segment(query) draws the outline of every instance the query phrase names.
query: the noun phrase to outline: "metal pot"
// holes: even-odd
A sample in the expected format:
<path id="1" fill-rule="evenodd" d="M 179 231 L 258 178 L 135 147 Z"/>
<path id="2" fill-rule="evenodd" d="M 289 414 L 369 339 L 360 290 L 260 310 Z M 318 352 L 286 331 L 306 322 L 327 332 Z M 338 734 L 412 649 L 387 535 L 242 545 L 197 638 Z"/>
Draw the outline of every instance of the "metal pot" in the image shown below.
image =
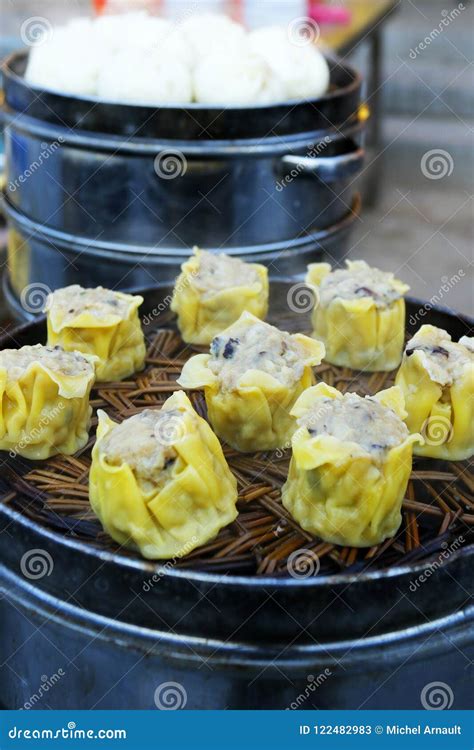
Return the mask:
<path id="1" fill-rule="evenodd" d="M 428 562 L 400 565 L 389 569 L 309 578 L 305 580 L 185 571 L 94 547 L 61 532 L 61 518 L 55 531 L 27 517 L 30 499 L 24 498 L 24 513 L 8 505 L 0 505 L 0 533 L 10 537 L 0 548 L 0 653 L 1 700 L 9 708 L 18 708 L 29 702 L 43 678 L 61 670 L 66 674 L 44 699 L 51 708 L 154 708 L 157 688 L 171 682 L 181 696 L 186 695 L 186 708 L 420 708 L 421 692 L 429 682 L 446 682 L 453 692 L 453 708 L 469 708 L 471 679 L 465 664 L 474 653 L 473 608 L 469 603 L 474 547 L 466 545 L 451 554 L 444 564 L 431 569 L 430 579 L 411 596 L 410 584 L 428 569 Z M 466 333 L 473 322 L 440 309 L 425 310 L 424 321 L 447 329 L 456 338 Z M 35 343 L 45 339 L 44 319 L 12 332 L 0 341 L 0 347 Z M 47 575 L 33 580 L 23 574 L 22 559 L 31 550 L 41 551 L 51 562 Z M 144 316 L 165 301 L 171 290 L 145 290 Z M 273 285 L 273 299 L 286 299 L 285 285 Z M 423 304 L 408 301 L 408 320 Z"/>
<path id="2" fill-rule="evenodd" d="M 17 319 L 24 320 L 27 316 L 19 301 L 25 288 L 31 284 L 43 284 L 52 289 L 75 283 L 90 286 L 91 282 L 114 288 L 130 288 L 146 285 L 153 281 L 157 283 L 173 282 L 179 272 L 181 263 L 190 255 L 190 249 L 156 248 L 145 250 L 139 247 L 97 240 L 93 243 L 81 238 L 47 228 L 29 219 L 17 210 L 5 199 L 2 207 L 8 220 L 8 280 L 5 276 L 5 293 L 12 312 Z M 250 262 L 259 262 L 268 265 L 271 277 L 288 278 L 302 278 L 306 271 L 307 264 L 327 254 L 334 258 L 341 257 L 349 248 L 350 235 L 360 209 L 360 201 L 357 195 L 351 210 L 340 222 L 326 229 L 291 240 L 227 250 L 230 254 L 234 254 Z"/>
<path id="3" fill-rule="evenodd" d="M 240 108 L 204 108 L 200 105 L 156 108 L 100 102 L 92 98 L 73 97 L 31 88 L 24 82 L 25 52 L 10 56 L 3 66 L 5 97 L 4 105 L 7 196 L 11 204 L 31 219 L 50 228 L 86 239 L 148 247 L 183 248 L 196 244 L 232 248 L 290 240 L 329 227 L 343 218 L 352 202 L 354 179 L 362 167 L 364 152 L 360 145 L 365 120 L 359 116 L 361 79 L 350 67 L 331 60 L 332 90 L 319 100 Z"/>

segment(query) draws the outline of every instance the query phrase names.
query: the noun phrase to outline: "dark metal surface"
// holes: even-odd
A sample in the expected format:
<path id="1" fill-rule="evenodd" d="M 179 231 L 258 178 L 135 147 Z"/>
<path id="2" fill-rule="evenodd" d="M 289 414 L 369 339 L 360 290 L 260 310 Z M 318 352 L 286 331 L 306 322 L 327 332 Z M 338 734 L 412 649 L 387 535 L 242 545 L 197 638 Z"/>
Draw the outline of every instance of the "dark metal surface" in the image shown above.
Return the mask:
<path id="1" fill-rule="evenodd" d="M 21 76 L 26 58 L 20 53 L 5 62 L 5 120 L 6 190 L 10 203 L 32 220 L 54 230 L 70 233 L 93 243 L 97 240 L 177 250 L 194 245 L 232 248 L 282 241 L 332 226 L 346 214 L 354 195 L 353 181 L 365 158 L 361 143 L 365 122 L 359 119 L 360 79 L 352 69 L 332 62 L 333 91 L 318 100 L 242 109 L 189 107 L 144 107 L 91 102 L 85 99 L 32 90 Z M 294 160 L 311 157 L 311 169 Z"/>
<path id="2" fill-rule="evenodd" d="M 49 230 L 39 224 L 28 219 L 6 202 L 4 207 L 9 223 L 9 244 L 11 249 L 9 265 L 9 276 L 4 278 L 4 293 L 14 318 L 21 320 L 27 318 L 27 313 L 19 303 L 23 289 L 29 284 L 43 284 L 52 289 L 75 283 L 90 286 L 92 278 L 95 284 L 124 289 L 147 285 L 153 280 L 157 283 L 171 283 L 179 273 L 181 263 L 189 256 L 191 249 L 187 248 L 178 252 L 169 248 L 156 248 L 146 251 L 138 246 L 109 243 L 98 240 L 93 243 L 57 231 Z M 360 209 L 360 202 L 357 195 L 351 210 L 341 221 L 325 230 L 305 235 L 287 242 L 279 242 L 236 248 L 229 252 L 251 262 L 259 262 L 268 266 L 271 277 L 288 278 L 298 278 L 304 275 L 308 263 L 319 259 L 326 254 L 334 258 L 342 257 L 349 248 L 350 235 Z"/>
<path id="3" fill-rule="evenodd" d="M 346 64 L 328 57 L 331 72 L 329 92 L 316 100 L 296 101 L 250 107 L 205 106 L 198 104 L 153 107 L 127 104 L 106 103 L 95 97 L 78 97 L 29 86 L 23 78 L 27 61 L 27 53 L 21 50 L 8 57 L 2 67 L 6 103 L 14 111 L 27 113 L 30 117 L 79 130 L 143 138 L 158 138 L 186 140 L 257 138 L 327 130 L 328 124 L 341 125 L 351 118 L 357 111 L 360 101 L 362 81 L 357 72 Z"/>

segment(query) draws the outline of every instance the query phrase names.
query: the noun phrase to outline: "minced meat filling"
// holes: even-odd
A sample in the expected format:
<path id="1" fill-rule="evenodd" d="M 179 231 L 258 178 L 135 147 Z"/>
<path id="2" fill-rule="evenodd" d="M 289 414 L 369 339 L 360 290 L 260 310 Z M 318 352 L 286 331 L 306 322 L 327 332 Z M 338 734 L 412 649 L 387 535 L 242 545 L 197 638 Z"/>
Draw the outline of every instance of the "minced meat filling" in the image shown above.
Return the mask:
<path id="1" fill-rule="evenodd" d="M 320 304 L 325 307 L 337 299 L 351 300 L 366 297 L 371 297 L 377 307 L 385 307 L 401 297 L 401 292 L 393 285 L 393 274 L 371 267 L 362 261 L 359 261 L 356 268 L 335 270 L 322 279 L 319 290 Z"/>
<path id="2" fill-rule="evenodd" d="M 107 463 L 114 466 L 120 466 L 125 463 L 131 468 L 138 482 L 147 492 L 163 486 L 169 478 L 172 466 L 178 455 L 173 445 L 183 435 L 184 427 L 183 414 L 177 410 L 166 411 L 146 409 L 142 412 L 131 417 L 113 428 L 103 439 L 100 443 L 100 453 Z"/>
<path id="3" fill-rule="evenodd" d="M 306 427 L 312 436 L 321 435 L 328 435 L 346 442 L 352 442 L 357 444 L 366 451 L 373 454 L 380 454 L 389 449 L 401 444 L 408 436 L 408 429 L 402 420 L 392 410 L 369 397 L 364 397 L 351 393 L 347 393 L 341 398 L 333 399 L 329 398 L 319 399 L 315 405 L 308 412 L 298 419 L 299 426 Z"/>
<path id="4" fill-rule="evenodd" d="M 199 255 L 199 270 L 193 275 L 193 283 L 195 287 L 204 293 L 212 293 L 221 290 L 234 287 L 251 285 L 260 280 L 255 269 L 249 264 L 237 258 L 230 257 L 223 254 L 216 254 L 205 251 L 201 251 Z"/>
<path id="5" fill-rule="evenodd" d="M 211 345 L 211 356 L 208 363 L 208 367 L 219 379 L 222 388 L 229 390 L 235 389 L 239 378 L 247 371 L 253 369 L 267 373 L 273 376 L 284 385 L 292 385 L 302 377 L 305 365 L 304 360 L 304 355 L 297 341 L 293 339 L 291 335 L 263 322 L 256 322 L 250 326 L 234 325 L 230 336 L 216 336 Z"/>
<path id="6" fill-rule="evenodd" d="M 445 386 L 450 385 L 460 377 L 468 365 L 472 367 L 474 363 L 473 338 L 464 337 L 457 343 L 453 342 L 447 331 L 430 326 L 428 330 L 419 330 L 408 343 L 404 354 L 409 357 L 416 351 L 423 351 L 423 364 L 431 379 L 438 384 Z"/>
<path id="7" fill-rule="evenodd" d="M 93 375 L 94 369 L 93 365 L 79 353 L 65 351 L 61 346 L 49 347 L 39 345 L 25 346 L 19 349 L 9 349 L 0 351 L 0 367 L 4 367 L 7 371 L 9 380 L 16 381 L 23 375 L 31 364 L 37 362 L 54 372 L 67 376 Z"/>
<path id="8" fill-rule="evenodd" d="M 73 322 L 80 314 L 86 312 L 100 319 L 110 315 L 117 315 L 121 318 L 126 318 L 130 305 L 130 298 L 124 297 L 113 291 L 100 287 L 89 289 L 85 289 L 78 285 L 73 285 L 53 292 L 49 297 L 45 308 L 49 311 L 61 312 L 63 325 Z"/>

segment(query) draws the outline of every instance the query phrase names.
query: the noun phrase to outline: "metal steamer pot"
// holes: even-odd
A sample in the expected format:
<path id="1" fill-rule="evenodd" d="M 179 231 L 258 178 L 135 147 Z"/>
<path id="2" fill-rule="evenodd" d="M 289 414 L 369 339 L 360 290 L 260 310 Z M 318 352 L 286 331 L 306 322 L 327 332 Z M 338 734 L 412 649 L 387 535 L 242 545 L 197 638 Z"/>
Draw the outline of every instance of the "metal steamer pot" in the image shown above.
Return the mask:
<path id="1" fill-rule="evenodd" d="M 160 691 L 172 690 L 179 706 L 191 709 L 228 708 L 421 708 L 420 695 L 427 683 L 444 682 L 454 688 L 454 708 L 469 708 L 471 679 L 465 662 L 474 652 L 474 608 L 465 602 L 472 580 L 473 544 L 456 550 L 443 565 L 431 568 L 430 580 L 410 596 L 410 584 L 425 572 L 430 562 L 405 564 L 387 569 L 298 579 L 222 574 L 180 569 L 104 550 L 29 519 L 16 503 L 0 505 L 0 533 L 10 541 L 0 546 L 0 666 L 1 697 L 7 708 L 29 707 L 38 686 L 53 674 L 63 674 L 58 685 L 50 685 L 45 700 L 50 708 L 149 709 L 160 705 Z M 35 581 L 22 576 L 21 559 L 30 550 L 43 550 L 55 561 L 49 574 Z M 446 328 L 457 340 L 473 323 L 442 309 L 430 309 L 425 321 Z M 18 346 L 44 340 L 46 324 L 41 320 L 22 327 L 0 341 L 0 346 Z M 169 288 L 145 292 L 144 315 L 153 310 L 169 296 Z M 408 316 L 420 309 L 421 303 L 408 301 Z"/>
<path id="2" fill-rule="evenodd" d="M 21 322 L 28 318 L 28 312 L 22 307 L 21 300 L 24 289 L 29 286 L 54 289 L 78 283 L 86 287 L 91 285 L 91 280 L 106 287 L 129 289 L 154 283 L 172 283 L 180 272 L 180 266 L 189 257 L 190 249 L 156 248 L 152 250 L 120 244 L 98 241 L 92 243 L 84 239 L 46 228 L 37 222 L 32 221 L 15 209 L 4 199 L 3 210 L 8 220 L 8 274 L 4 275 L 3 291 L 12 315 Z M 268 266 L 270 278 L 304 278 L 307 264 L 323 256 L 334 258 L 349 251 L 351 232 L 360 212 L 360 198 L 356 193 L 349 213 L 330 228 L 311 233 L 289 242 L 283 241 L 250 247 L 227 250 L 228 254 L 238 256 L 249 262 L 258 262 Z"/>
<path id="3" fill-rule="evenodd" d="M 117 104 L 30 88 L 23 78 L 27 58 L 25 53 L 15 53 L 3 65 L 7 199 L 12 208 L 50 231 L 56 230 L 84 240 L 175 252 L 198 243 L 205 247 L 239 248 L 244 255 L 248 249 L 284 241 L 289 242 L 336 225 L 349 211 L 354 193 L 352 183 L 362 166 L 364 154 L 361 144 L 365 115 L 361 115 L 361 79 L 351 67 L 331 59 L 331 87 L 329 93 L 315 101 L 292 101 L 276 105 L 234 108 L 204 107 L 198 104 L 153 107 Z"/>

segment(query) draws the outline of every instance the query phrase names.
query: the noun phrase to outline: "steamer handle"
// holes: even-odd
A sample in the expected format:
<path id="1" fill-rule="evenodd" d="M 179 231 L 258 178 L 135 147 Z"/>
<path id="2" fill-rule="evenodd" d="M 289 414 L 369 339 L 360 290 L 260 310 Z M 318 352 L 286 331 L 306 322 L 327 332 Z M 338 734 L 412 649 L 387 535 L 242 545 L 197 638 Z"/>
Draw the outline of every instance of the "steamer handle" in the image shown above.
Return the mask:
<path id="1" fill-rule="evenodd" d="M 295 155 L 286 155 L 282 157 L 281 161 L 283 165 L 296 171 L 303 176 L 318 176 L 322 181 L 330 183 L 344 178 L 354 176 L 359 173 L 363 165 L 365 157 L 365 150 L 359 147 L 351 152 L 331 157 Z M 291 170 L 284 170 L 288 172 Z"/>

